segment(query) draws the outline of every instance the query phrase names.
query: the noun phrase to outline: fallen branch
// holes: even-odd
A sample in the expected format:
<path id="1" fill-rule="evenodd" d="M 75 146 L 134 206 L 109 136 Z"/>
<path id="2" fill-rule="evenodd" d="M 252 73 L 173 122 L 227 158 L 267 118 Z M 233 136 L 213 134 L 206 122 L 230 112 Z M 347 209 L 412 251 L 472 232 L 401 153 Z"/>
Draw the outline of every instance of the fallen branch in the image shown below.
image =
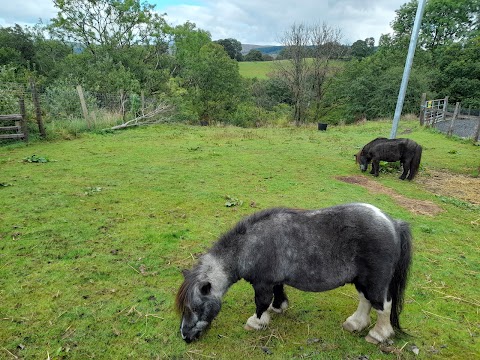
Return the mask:
<path id="1" fill-rule="evenodd" d="M 161 104 L 156 109 L 149 113 L 142 115 L 124 123 L 119 125 L 113 126 L 111 130 L 123 129 L 124 128 L 136 126 L 142 126 L 156 124 L 166 121 L 165 117 L 173 108 L 171 105 Z M 158 115 L 163 115 L 161 117 Z"/>

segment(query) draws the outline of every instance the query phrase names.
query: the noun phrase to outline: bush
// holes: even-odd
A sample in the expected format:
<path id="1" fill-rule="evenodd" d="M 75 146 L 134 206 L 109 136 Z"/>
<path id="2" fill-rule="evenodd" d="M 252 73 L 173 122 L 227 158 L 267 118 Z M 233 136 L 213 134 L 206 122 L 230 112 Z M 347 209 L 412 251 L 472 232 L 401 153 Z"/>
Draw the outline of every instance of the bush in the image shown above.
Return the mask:
<path id="1" fill-rule="evenodd" d="M 45 103 L 48 116 L 51 119 L 60 120 L 80 118 L 83 116 L 79 96 L 75 86 L 61 80 L 46 88 L 45 95 L 46 99 Z M 89 111 L 93 111 L 97 109 L 96 97 L 87 91 L 84 91 L 84 97 Z"/>

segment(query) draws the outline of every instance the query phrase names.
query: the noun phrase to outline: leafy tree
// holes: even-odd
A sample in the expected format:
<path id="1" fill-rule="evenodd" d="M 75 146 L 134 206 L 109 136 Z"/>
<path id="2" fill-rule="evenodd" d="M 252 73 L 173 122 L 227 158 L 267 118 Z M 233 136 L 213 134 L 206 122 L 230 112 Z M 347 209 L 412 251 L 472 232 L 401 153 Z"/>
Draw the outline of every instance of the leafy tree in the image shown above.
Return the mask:
<path id="1" fill-rule="evenodd" d="M 263 55 L 260 51 L 256 49 L 252 49 L 245 55 L 244 60 L 245 61 L 263 61 Z"/>
<path id="2" fill-rule="evenodd" d="M 242 47 L 241 43 L 237 40 L 232 38 L 227 38 L 229 39 L 223 39 L 215 41 L 217 43 L 223 46 L 225 50 L 228 54 L 231 59 L 234 59 L 238 61 L 242 61 L 243 57 L 241 51 L 242 51 Z"/>
<path id="3" fill-rule="evenodd" d="M 426 5 L 424 15 L 422 21 L 419 42 L 420 46 L 427 49 L 432 50 L 439 46 L 446 45 L 456 42 L 462 42 L 478 33 L 480 24 L 479 20 L 480 6 L 480 0 L 429 0 Z M 418 2 L 417 0 L 413 0 L 403 5 L 396 12 L 396 17 L 392 24 L 396 40 L 401 42 L 403 37 L 409 37 L 412 31 Z"/>
<path id="4" fill-rule="evenodd" d="M 371 55 L 374 51 L 374 39 L 372 38 L 368 38 L 364 40 L 358 40 L 354 42 L 351 46 L 351 55 L 356 58 L 363 58 Z"/>
<path id="5" fill-rule="evenodd" d="M 53 0 L 54 4 L 58 11 L 56 18 L 52 19 L 49 28 L 53 36 L 67 42 L 80 44 L 92 54 L 96 54 L 98 46 L 109 51 L 125 48 L 135 45 L 150 45 L 165 41 L 164 36 L 167 26 L 163 16 L 154 12 L 155 5 L 151 5 L 145 2 L 140 4 L 140 0 Z"/>
<path id="6" fill-rule="evenodd" d="M 391 117 L 394 112 L 403 71 L 406 49 L 398 49 L 389 47 L 381 49 L 371 56 L 358 61 L 352 61 L 345 65 L 344 72 L 337 77 L 334 85 L 327 95 L 327 103 L 337 105 L 336 112 L 340 111 L 342 118 L 349 122 L 362 118 L 373 119 L 380 117 Z M 416 112 L 418 108 L 418 102 L 423 91 L 431 95 L 432 83 L 437 71 L 429 66 L 430 54 L 424 51 L 417 51 L 412 68 L 403 108 L 403 113 Z"/>
<path id="7" fill-rule="evenodd" d="M 249 86 L 250 93 L 252 96 L 252 100 L 256 106 L 272 111 L 278 104 L 292 105 L 292 99 L 293 97 L 287 83 L 281 77 L 272 77 L 265 80 L 253 79 Z"/>
<path id="8" fill-rule="evenodd" d="M 196 98 L 196 106 L 200 119 L 207 121 L 217 120 L 218 121 L 224 121 L 228 119 L 235 110 L 238 104 L 240 89 L 240 77 L 238 67 L 238 63 L 230 58 L 221 45 L 216 44 L 211 42 L 203 46 L 200 50 L 198 58 L 198 65 L 195 69 L 195 88 L 190 89 L 191 94 L 194 94 Z"/>
<path id="9" fill-rule="evenodd" d="M 35 56 L 35 48 L 34 43 L 29 33 L 24 31 L 20 25 L 16 24 L 14 27 L 0 28 L 0 65 L 12 64 L 24 67 L 31 64 Z"/>
<path id="10" fill-rule="evenodd" d="M 435 62 L 438 69 L 438 75 L 435 77 L 433 86 L 440 92 L 441 96 L 449 96 L 449 102 L 462 102 L 462 106 L 466 107 L 471 106 L 476 109 L 480 109 L 480 37 L 470 39 L 465 45 L 455 44 L 439 49 L 435 53 Z"/>
<path id="11" fill-rule="evenodd" d="M 113 58 L 106 54 L 95 56 L 88 52 L 84 52 L 80 54 L 72 54 L 67 57 L 60 67 L 59 71 L 61 75 L 59 80 L 63 79 L 72 85 L 82 84 L 88 90 L 107 94 L 116 93 L 121 90 L 139 92 L 141 87 L 140 83 L 133 73 L 119 62 L 115 62 Z"/>
<path id="12" fill-rule="evenodd" d="M 73 47 L 58 40 L 50 39 L 45 33 L 45 27 L 40 24 L 28 29 L 29 34 L 34 44 L 35 54 L 32 60 L 32 68 L 36 71 L 37 75 L 44 76 L 47 82 L 55 81 L 56 78 L 60 75 L 59 71 L 62 63 L 68 55 L 73 54 Z"/>
<path id="13" fill-rule="evenodd" d="M 173 44 L 172 48 L 175 59 L 174 67 L 172 71 L 173 76 L 178 75 L 187 80 L 193 75 L 190 74 L 196 66 L 200 50 L 203 46 L 211 42 L 211 34 L 205 30 L 197 29 L 195 24 L 187 21 L 185 24 L 177 26 L 172 30 L 173 38 Z"/>

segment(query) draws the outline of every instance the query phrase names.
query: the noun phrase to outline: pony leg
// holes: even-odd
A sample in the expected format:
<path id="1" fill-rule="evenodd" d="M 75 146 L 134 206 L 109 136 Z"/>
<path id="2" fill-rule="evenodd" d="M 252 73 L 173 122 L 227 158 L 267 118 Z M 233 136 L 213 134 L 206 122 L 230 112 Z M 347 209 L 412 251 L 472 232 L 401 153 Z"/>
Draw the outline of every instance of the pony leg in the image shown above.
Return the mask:
<path id="1" fill-rule="evenodd" d="M 245 325 L 245 330 L 260 330 L 265 329 L 268 325 L 270 321 L 270 315 L 267 311 L 273 298 L 272 287 L 259 286 L 258 287 L 254 287 L 255 293 L 256 312 L 247 321 Z"/>
<path id="2" fill-rule="evenodd" d="M 282 283 L 281 285 L 275 285 L 273 288 L 273 292 L 274 298 L 272 303 L 268 309 L 276 313 L 283 313 L 288 307 L 288 299 L 284 291 L 284 287 Z"/>
<path id="3" fill-rule="evenodd" d="M 352 332 L 357 331 L 361 331 L 370 325 L 371 322 L 370 317 L 370 311 L 372 306 L 369 300 L 366 299 L 362 292 L 359 292 L 359 303 L 357 309 L 354 314 L 347 318 L 343 324 L 343 328 L 348 331 Z"/>
<path id="4" fill-rule="evenodd" d="M 392 306 L 392 300 L 388 301 L 383 301 L 383 310 L 379 309 L 376 309 L 377 313 L 377 321 L 374 328 L 370 330 L 368 334 L 365 338 L 366 341 L 375 344 L 377 344 L 384 341 L 394 334 L 394 330 L 392 326 L 390 321 L 390 317 Z"/>
<path id="5" fill-rule="evenodd" d="M 402 174 L 399 178 L 402 180 L 404 180 L 407 176 L 408 171 L 409 173 L 411 161 L 407 160 L 402 164 L 403 166 L 403 172 Z M 409 180 L 411 180 L 410 176 L 409 175 Z"/>
<path id="6" fill-rule="evenodd" d="M 373 175 L 376 177 L 380 176 L 379 175 L 379 160 L 373 160 L 372 163 L 372 167 Z"/>

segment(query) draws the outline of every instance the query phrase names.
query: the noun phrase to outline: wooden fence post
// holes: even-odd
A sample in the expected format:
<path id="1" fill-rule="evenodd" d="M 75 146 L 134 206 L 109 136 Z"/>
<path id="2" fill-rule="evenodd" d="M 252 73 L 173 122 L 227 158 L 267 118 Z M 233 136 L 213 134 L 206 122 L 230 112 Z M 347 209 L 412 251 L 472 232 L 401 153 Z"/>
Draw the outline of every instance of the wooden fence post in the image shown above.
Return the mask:
<path id="1" fill-rule="evenodd" d="M 91 129 L 91 125 L 89 117 L 88 110 L 84 96 L 83 89 L 81 85 L 77 85 L 76 89 L 79 96 L 80 101 L 83 115 L 85 120 L 86 120 L 88 129 Z"/>
<path id="2" fill-rule="evenodd" d="M 122 116 L 122 121 L 125 122 L 126 111 L 125 106 L 125 96 L 124 91 L 122 88 L 120 91 L 120 108 Z"/>
<path id="3" fill-rule="evenodd" d="M 22 133 L 24 134 L 24 140 L 27 141 L 28 141 L 28 129 L 26 117 L 26 113 L 25 104 L 23 96 L 22 95 L 19 99 L 19 105 L 21 117 L 22 117 L 21 124 Z"/>
<path id="4" fill-rule="evenodd" d="M 448 96 L 446 96 L 444 100 L 443 110 L 442 117 L 442 121 L 445 121 L 447 109 L 448 103 Z"/>
<path id="5" fill-rule="evenodd" d="M 36 88 L 35 82 L 33 78 L 31 78 L 30 81 L 33 99 L 34 105 L 35 106 L 36 120 L 39 128 L 40 136 L 45 139 L 46 135 L 45 129 L 44 127 L 41 112 L 40 103 L 38 95 Z"/>
<path id="6" fill-rule="evenodd" d="M 474 137 L 473 136 L 473 140 L 475 143 L 479 141 L 480 133 L 480 116 L 477 121 L 477 126 Z"/>
<path id="7" fill-rule="evenodd" d="M 423 126 L 424 125 L 425 111 L 426 93 L 423 93 L 421 97 L 420 111 L 419 120 L 421 126 Z"/>
<path id="8" fill-rule="evenodd" d="M 457 102 L 455 108 L 452 120 L 451 121 L 449 129 L 447 133 L 447 136 L 452 136 L 453 133 L 454 123 L 458 115 L 460 108 L 460 102 Z"/>

